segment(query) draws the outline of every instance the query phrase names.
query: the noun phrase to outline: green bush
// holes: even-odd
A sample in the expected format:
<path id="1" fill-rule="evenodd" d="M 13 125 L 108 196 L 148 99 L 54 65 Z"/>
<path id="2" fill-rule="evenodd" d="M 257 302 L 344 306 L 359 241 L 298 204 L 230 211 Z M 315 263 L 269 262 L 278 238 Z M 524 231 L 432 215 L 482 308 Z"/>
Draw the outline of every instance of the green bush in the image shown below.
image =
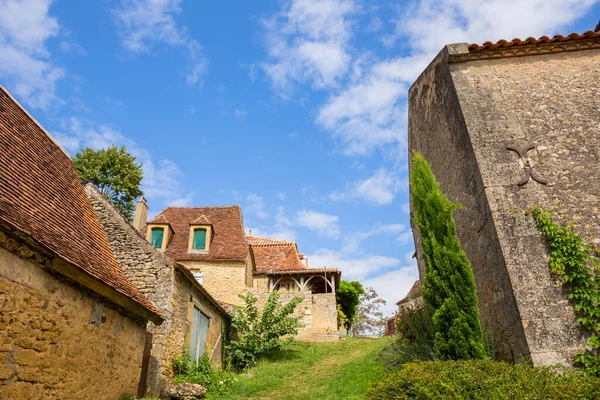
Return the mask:
<path id="1" fill-rule="evenodd" d="M 286 345 L 293 342 L 300 326 L 300 317 L 292 317 L 295 307 L 303 301 L 302 297 L 295 297 L 285 305 L 281 303 L 279 293 L 275 290 L 270 295 L 261 313 L 256 306 L 257 298 L 250 293 L 239 296 L 244 300 L 245 305 L 236 307 L 237 312 L 232 316 L 232 326 L 236 334 L 226 347 L 230 365 L 237 371 L 254 365 L 260 359 L 271 353 L 282 350 Z"/>
<path id="2" fill-rule="evenodd" d="M 367 395 L 367 400 L 415 399 L 419 400 L 436 399 L 600 399 L 600 379 L 566 371 L 562 375 L 549 368 L 534 367 L 530 365 L 515 365 L 487 360 L 470 360 L 466 361 L 436 361 L 405 364 L 400 370 L 392 372 L 372 385 Z"/>
<path id="3" fill-rule="evenodd" d="M 225 370 L 212 366 L 209 359 L 206 355 L 199 358 L 197 363 L 192 362 L 189 352 L 184 350 L 180 356 L 172 360 L 172 368 L 175 375 L 174 383 L 180 383 L 187 382 L 201 385 L 207 389 L 207 391 L 221 393 L 225 392 L 230 384 L 237 379 L 233 372 Z"/>
<path id="4" fill-rule="evenodd" d="M 458 240 L 453 213 L 460 205 L 452 203 L 442 192 L 429 164 L 421 154 L 415 152 L 412 157 L 410 178 L 411 198 L 415 213 L 414 220 L 420 231 L 425 269 L 425 273 L 422 291 L 425 302 L 431 305 L 435 310 L 432 318 L 435 331 L 434 346 L 439 359 L 481 359 L 485 357 L 485 350 L 479 318 L 474 278 L 469 261 Z"/>
<path id="5" fill-rule="evenodd" d="M 398 334 L 381 352 L 379 358 L 387 368 L 400 368 L 403 364 L 415 361 L 431 361 L 436 359 L 436 353 L 434 347 L 434 338 L 435 332 L 433 326 L 432 319 L 433 309 L 430 307 L 421 307 L 416 309 L 406 311 L 399 315 L 396 324 Z"/>

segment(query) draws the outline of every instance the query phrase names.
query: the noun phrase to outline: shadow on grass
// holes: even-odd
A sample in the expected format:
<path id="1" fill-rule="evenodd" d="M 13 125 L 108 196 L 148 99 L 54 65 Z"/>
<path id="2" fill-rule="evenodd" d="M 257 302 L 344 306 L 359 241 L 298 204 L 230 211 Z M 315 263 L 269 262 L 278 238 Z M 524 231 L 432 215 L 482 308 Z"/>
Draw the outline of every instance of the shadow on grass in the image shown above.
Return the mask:
<path id="1" fill-rule="evenodd" d="M 279 351 L 272 352 L 266 355 L 264 359 L 271 361 L 281 361 L 296 360 L 301 358 L 301 351 L 293 349 L 287 349 Z"/>

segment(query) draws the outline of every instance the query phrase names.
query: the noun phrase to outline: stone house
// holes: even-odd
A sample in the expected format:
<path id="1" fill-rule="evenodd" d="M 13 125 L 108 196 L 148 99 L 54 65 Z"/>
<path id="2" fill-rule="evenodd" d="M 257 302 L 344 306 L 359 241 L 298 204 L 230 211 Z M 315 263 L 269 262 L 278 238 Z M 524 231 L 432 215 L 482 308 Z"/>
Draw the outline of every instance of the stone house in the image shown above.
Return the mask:
<path id="1" fill-rule="evenodd" d="M 537 204 L 574 223 L 576 231 L 590 243 L 600 243 L 600 184 L 598 180 L 600 137 L 599 113 L 600 99 L 600 33 L 589 31 L 581 35 L 546 37 L 470 45 L 465 43 L 445 46 L 409 90 L 409 150 L 421 152 L 429 162 L 442 190 L 451 200 L 465 206 L 454 213 L 458 237 L 473 269 L 482 324 L 491 332 L 503 358 L 510 361 L 532 360 L 535 365 L 571 364 L 574 354 L 583 350 L 586 341 L 566 292 L 549 268 L 546 244 L 532 217 L 524 213 L 526 209 Z M 424 267 L 418 227 L 413 226 L 420 273 L 423 277 Z"/>
<path id="2" fill-rule="evenodd" d="M 164 322 L 158 326 L 150 323 L 148 330 L 152 335 L 152 346 L 147 383 L 149 396 L 159 394 L 167 381 L 173 377 L 171 366 L 172 359 L 179 356 L 184 348 L 188 350 L 194 361 L 205 354 L 217 367 L 222 365 L 224 338 L 228 337 L 229 315 L 223 308 L 196 279 L 186 267 L 174 261 L 162 252 L 153 247 L 112 205 L 92 184 L 87 184 L 85 190 L 117 260 L 128 278 L 164 315 Z M 144 205 L 145 201 L 142 196 L 138 209 Z"/>
<path id="3" fill-rule="evenodd" d="M 386 327 L 384 335 L 392 335 L 397 333 L 396 326 L 399 315 L 400 316 L 407 311 L 419 308 L 424 304 L 424 302 L 421 290 L 421 283 L 418 279 L 413 285 L 406 296 L 402 299 L 397 302 L 398 309 L 397 314 L 387 320 Z"/>
<path id="4" fill-rule="evenodd" d="M 338 269 L 308 269 L 305 256 L 299 254 L 295 243 L 264 238 L 246 237 L 244 229 L 242 213 L 239 206 L 224 206 L 220 207 L 168 207 L 147 223 L 141 230 L 148 242 L 171 258 L 187 267 L 217 300 L 232 305 L 240 305 L 244 302 L 238 295 L 249 291 L 259 298 L 259 303 L 264 302 L 274 289 L 282 291 L 282 300 L 291 299 L 295 294 L 303 295 L 304 301 L 296 310 L 302 313 L 305 326 L 298 337 L 303 340 L 338 340 L 335 290 L 341 275 Z M 135 221 L 141 224 L 145 212 L 141 206 Z"/>
<path id="5" fill-rule="evenodd" d="M 0 312 L 0 399 L 118 399 L 125 393 L 136 394 L 140 386 L 148 320 L 159 326 L 163 319 L 161 314 L 127 278 L 121 269 L 97 220 L 69 156 L 6 90 L 0 86 Z"/>

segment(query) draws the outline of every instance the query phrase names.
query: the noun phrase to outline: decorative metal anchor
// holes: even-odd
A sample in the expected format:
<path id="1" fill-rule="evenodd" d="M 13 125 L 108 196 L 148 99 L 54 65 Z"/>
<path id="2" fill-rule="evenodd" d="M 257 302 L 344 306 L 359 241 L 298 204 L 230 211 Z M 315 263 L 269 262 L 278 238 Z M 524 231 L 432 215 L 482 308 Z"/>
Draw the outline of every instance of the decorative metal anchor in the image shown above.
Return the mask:
<path id="1" fill-rule="evenodd" d="M 525 148 L 519 149 L 515 147 L 509 146 L 505 147 L 509 150 L 515 151 L 519 156 L 523 163 L 526 176 L 518 183 L 519 187 L 525 184 L 532 178 L 539 183 L 545 185 L 549 183 L 539 176 L 533 169 L 529 158 L 527 155 L 527 151 L 534 149 L 537 145 L 527 145 Z"/>

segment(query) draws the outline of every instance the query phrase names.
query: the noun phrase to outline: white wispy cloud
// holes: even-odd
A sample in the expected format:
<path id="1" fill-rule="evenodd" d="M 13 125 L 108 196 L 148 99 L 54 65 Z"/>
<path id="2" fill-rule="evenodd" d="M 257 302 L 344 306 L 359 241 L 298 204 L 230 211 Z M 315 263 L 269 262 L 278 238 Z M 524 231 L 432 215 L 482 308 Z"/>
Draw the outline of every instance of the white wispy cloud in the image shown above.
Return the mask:
<path id="1" fill-rule="evenodd" d="M 337 268 L 341 270 L 343 279 L 352 281 L 357 280 L 361 281 L 365 279 L 370 275 L 377 274 L 383 270 L 401 265 L 402 261 L 398 258 L 376 255 L 365 255 L 353 257 L 342 251 L 337 251 L 329 249 L 320 249 L 308 255 L 309 262 L 311 267 L 318 268 L 326 267 L 329 268 Z"/>
<path id="2" fill-rule="evenodd" d="M 64 53 L 67 54 L 74 54 L 82 56 L 87 54 L 86 50 L 80 45 L 77 43 L 73 41 L 62 41 L 59 45 L 59 50 Z"/>
<path id="3" fill-rule="evenodd" d="M 112 145 L 126 146 L 127 150 L 136 157 L 137 161 L 143 164 L 143 174 L 142 189 L 149 200 L 161 201 L 169 205 L 183 206 L 192 204 L 193 193 L 184 193 L 181 188 L 182 172 L 172 160 L 153 157 L 147 149 L 140 146 L 134 141 L 122 134 L 120 130 L 109 124 L 103 124 L 99 125 L 73 117 L 61 122 L 62 132 L 52 132 L 52 136 L 67 150 L 72 154 L 84 147 L 99 149 L 108 147 Z"/>
<path id="4" fill-rule="evenodd" d="M 175 17 L 182 13 L 181 0 L 123 0 L 120 5 L 113 11 L 122 41 L 122 46 L 133 54 L 149 53 L 156 43 L 162 43 L 183 49 L 189 60 L 189 65 L 185 77 L 188 84 L 192 86 L 201 85 L 208 69 L 208 59 L 204 54 L 201 44 L 190 37 L 185 26 L 181 26 L 175 21 Z"/>
<path id="5" fill-rule="evenodd" d="M 285 2 L 282 10 L 272 18 L 263 20 L 263 24 L 266 31 L 266 43 L 270 61 L 262 63 L 262 67 L 275 88 L 284 97 L 288 95 L 293 83 L 309 83 L 316 88 L 336 86 L 338 81 L 348 70 L 351 59 L 347 44 L 352 35 L 352 16 L 358 11 L 358 7 L 353 0 L 294 0 Z"/>
<path id="6" fill-rule="evenodd" d="M 246 201 L 247 201 L 246 208 L 247 211 L 257 216 L 258 218 L 263 219 L 267 218 L 269 215 L 266 210 L 266 206 L 263 198 L 256 194 L 252 193 L 247 196 Z"/>
<path id="7" fill-rule="evenodd" d="M 47 109 L 53 105 L 64 103 L 56 94 L 56 83 L 65 76 L 65 69 L 52 62 L 47 46 L 47 40 L 58 35 L 60 31 L 59 21 L 48 13 L 52 0 L 0 0 L 0 77 L 7 85 L 14 94 L 26 104 L 34 108 Z"/>
<path id="8" fill-rule="evenodd" d="M 406 226 L 402 224 L 377 224 L 376 226 L 368 230 L 362 230 L 356 231 L 351 235 L 346 236 L 344 239 L 345 244 L 342 250 L 345 252 L 351 253 L 362 252 L 361 246 L 362 242 L 374 236 L 383 235 L 396 235 L 406 230 Z"/>
<path id="9" fill-rule="evenodd" d="M 275 216 L 273 225 L 269 227 L 251 227 L 252 235 L 268 237 L 285 240 L 295 241 L 297 238 L 297 234 L 294 228 L 294 225 L 292 221 L 286 214 L 284 207 L 281 206 L 277 208 L 277 212 Z"/>
<path id="10" fill-rule="evenodd" d="M 418 271 L 415 264 L 410 264 L 401 267 L 367 279 L 362 281 L 363 287 L 373 287 L 381 298 L 386 299 L 386 305 L 381 308 L 385 315 L 390 316 L 394 315 L 397 311 L 397 307 L 396 303 L 407 295 L 414 282 L 419 279 Z"/>
<path id="11" fill-rule="evenodd" d="M 372 176 L 366 179 L 357 181 L 350 185 L 345 191 L 332 193 L 327 197 L 329 200 L 336 201 L 347 199 L 361 199 L 371 204 L 380 205 L 384 205 L 389 204 L 393 201 L 401 186 L 401 181 L 398 176 L 385 169 L 381 168 L 376 171 Z"/>
<path id="12" fill-rule="evenodd" d="M 338 224 L 339 217 L 318 212 L 311 210 L 302 210 L 297 212 L 294 221 L 296 225 L 306 228 L 315 232 L 320 236 L 334 239 L 339 237 L 340 231 Z"/>

